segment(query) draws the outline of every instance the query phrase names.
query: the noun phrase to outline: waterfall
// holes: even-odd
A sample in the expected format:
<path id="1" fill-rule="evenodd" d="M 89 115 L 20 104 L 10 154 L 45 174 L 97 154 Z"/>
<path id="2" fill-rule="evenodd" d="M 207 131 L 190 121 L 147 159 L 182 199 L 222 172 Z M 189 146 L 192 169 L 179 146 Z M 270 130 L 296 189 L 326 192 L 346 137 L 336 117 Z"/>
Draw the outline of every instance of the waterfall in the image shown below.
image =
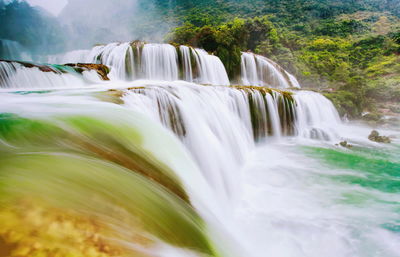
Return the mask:
<path id="1" fill-rule="evenodd" d="M 246 99 L 242 92 L 224 87 L 206 87 L 183 82 L 176 82 L 172 84 L 157 84 L 141 89 L 134 89 L 128 92 L 123 98 L 125 105 L 134 110 L 145 114 L 154 120 L 161 123 L 179 136 L 185 144 L 191 151 L 202 171 L 206 172 L 205 176 L 214 188 L 219 191 L 218 195 L 223 197 L 222 202 L 231 203 L 238 191 L 236 186 L 238 178 L 225 173 L 234 171 L 234 167 L 243 162 L 243 157 L 253 144 L 251 126 L 250 113 L 245 103 Z M 233 127 L 237 128 L 235 130 L 229 129 Z"/>
<path id="2" fill-rule="evenodd" d="M 72 209 L 81 214 L 90 214 L 112 228 L 111 236 L 100 229 L 111 240 L 123 244 L 136 244 L 128 251 L 145 250 L 148 256 L 183 256 L 263 256 L 261 250 L 248 254 L 247 241 L 240 229 L 242 223 L 235 223 L 235 216 L 242 203 L 245 173 L 244 167 L 248 161 L 251 153 L 263 146 L 272 147 L 283 142 L 292 142 L 300 139 L 338 142 L 337 128 L 341 122 L 333 104 L 321 94 L 299 90 L 284 90 L 259 86 L 230 86 L 225 70 L 219 59 L 203 50 L 182 46 L 178 48 L 165 44 L 149 44 L 115 43 L 96 47 L 89 51 L 77 51 L 58 58 L 73 59 L 107 64 L 111 69 L 111 80 L 100 83 L 88 82 L 69 65 L 44 65 L 20 62 L 0 62 L 0 87 L 10 89 L 0 93 L 3 104 L 0 108 L 0 153 L 5 152 L 0 169 L 0 189 L 18 197 L 27 196 L 51 201 L 39 201 L 38 205 L 60 203 L 59 210 Z M 80 92 L 60 89 L 38 94 L 32 91 L 15 94 L 8 91 L 24 88 L 69 88 L 89 85 L 91 89 Z M 241 65 L 249 70 L 245 77 L 250 81 L 257 78 L 258 61 L 254 55 Z M 260 163 L 273 163 L 276 156 L 265 154 Z M 282 76 L 293 84 L 296 79 L 287 74 Z M 137 237 L 151 243 L 143 245 L 135 241 Z M 68 208 L 64 207 L 61 199 L 68 199 Z M 157 80 L 136 80 L 150 77 Z"/>
<path id="3" fill-rule="evenodd" d="M 336 129 L 340 122 L 340 117 L 332 102 L 320 94 L 314 92 L 300 91 L 294 95 L 297 104 L 296 119 L 296 124 L 297 134 L 306 138 L 325 140 L 331 140 L 339 138 Z"/>
<path id="4" fill-rule="evenodd" d="M 24 63 L 0 61 L 0 88 L 27 88 L 25 89 L 33 88 L 58 88 L 81 87 L 86 84 L 82 77 L 71 68 L 63 66 L 64 67 L 56 67 L 43 65 L 35 66 L 28 63 Z"/>
<path id="5" fill-rule="evenodd" d="M 213 55 L 209 55 L 205 50 L 201 49 L 194 49 L 195 53 L 196 62 L 198 66 L 199 72 L 199 77 L 196 81 L 201 84 L 222 85 L 230 85 L 229 79 L 224 66 L 219 58 Z"/>
<path id="6" fill-rule="evenodd" d="M 23 60 L 27 61 L 31 60 L 31 56 L 27 53 L 26 49 L 19 43 L 15 41 L 4 39 L 0 39 L 0 59 L 7 60 Z"/>
<path id="7" fill-rule="evenodd" d="M 182 79 L 189 82 L 193 82 L 193 73 L 192 69 L 191 52 L 191 48 L 187 46 L 182 45 L 179 47 L 182 57 L 182 63 L 183 77 Z"/>
<path id="8" fill-rule="evenodd" d="M 161 83 L 149 83 L 139 87 L 132 87 L 123 98 L 127 105 L 136 110 L 145 113 L 168 128 L 180 137 L 187 140 L 191 134 L 198 133 L 197 123 L 211 125 L 207 130 L 213 132 L 213 137 L 218 139 L 222 135 L 231 138 L 243 138 L 241 142 L 248 142 L 246 138 L 251 137 L 257 142 L 269 137 L 278 138 L 285 136 L 297 136 L 325 140 L 331 140 L 336 138 L 334 127 L 340 124 L 340 118 L 332 103 L 322 95 L 314 92 L 304 91 L 281 91 L 268 88 L 247 86 L 207 87 L 191 83 L 179 82 L 170 83 L 165 82 Z M 228 127 L 235 127 L 239 132 L 235 135 L 226 134 L 228 130 L 217 131 L 214 124 L 229 124 Z M 232 154 L 233 158 L 239 160 L 240 152 L 236 155 Z M 191 124 L 196 124 L 191 132 Z M 225 149 L 233 149 L 226 144 Z M 203 110 L 196 114 L 195 110 Z M 203 122 L 195 122 L 204 118 Z M 188 119 L 195 119 L 190 123 Z M 198 134 L 205 135 L 205 131 Z M 246 149 L 245 145 L 239 148 Z"/>
<path id="9" fill-rule="evenodd" d="M 293 87 L 300 88 L 300 85 L 295 77 L 291 74 L 286 71 L 281 67 L 277 64 L 271 60 L 263 56 L 250 53 L 243 52 L 241 58 L 241 76 L 242 84 L 244 85 L 265 86 L 279 88 L 289 88 Z"/>
<path id="10" fill-rule="evenodd" d="M 142 57 L 142 69 L 144 78 L 148 79 L 163 80 L 171 81 L 178 80 L 178 58 L 176 50 L 172 45 L 166 44 L 145 44 L 143 48 Z"/>
<path id="11" fill-rule="evenodd" d="M 155 44 L 136 42 L 128 42 L 124 43 L 112 43 L 105 45 L 96 46 L 90 50 L 76 50 L 64 54 L 48 57 L 48 63 L 97 63 L 106 65 L 111 67 L 110 78 L 129 81 L 140 79 L 174 81 L 180 79 L 189 82 L 195 82 L 200 84 L 219 85 L 229 85 L 230 81 L 223 63 L 217 56 L 208 53 L 204 50 L 187 46 L 183 46 L 175 47 L 169 44 Z M 294 76 L 289 73 L 276 63 L 265 57 L 244 51 L 241 56 L 241 85 L 273 87 L 276 88 L 300 88 L 300 84 Z"/>
<path id="12" fill-rule="evenodd" d="M 131 81 L 137 79 L 162 80 L 168 81 L 183 80 L 190 82 L 196 82 L 201 84 L 222 85 L 230 85 L 228 76 L 224 66 L 220 59 L 216 56 L 212 55 L 201 49 L 197 49 L 186 46 L 181 46 L 177 48 L 169 44 L 146 44 L 139 42 L 111 43 L 107 45 L 96 46 L 90 50 L 76 50 L 61 55 L 49 56 L 47 60 L 50 63 L 97 63 L 106 65 L 111 68 L 110 77 L 112 79 L 126 80 Z"/>
<path id="13" fill-rule="evenodd" d="M 235 116 L 234 120 L 240 121 L 241 127 L 246 128 L 245 132 L 241 131 L 236 135 L 229 135 L 232 139 L 240 135 L 252 135 L 256 141 L 262 140 L 270 136 L 277 138 L 284 136 L 299 136 L 316 139 L 331 140 L 336 137 L 334 131 L 335 123 L 339 122 L 339 117 L 331 102 L 321 95 L 313 92 L 296 91 L 288 92 L 274 90 L 264 87 L 240 86 L 232 86 L 206 87 L 195 84 L 174 81 L 174 83 L 168 83 L 154 82 L 154 87 L 147 88 L 140 90 L 147 100 L 142 99 L 143 96 L 136 96 L 137 103 L 151 101 L 151 108 L 146 108 L 146 112 L 154 114 L 150 115 L 156 117 L 155 110 L 163 114 L 160 118 L 162 122 L 179 136 L 196 134 L 188 130 L 189 125 L 183 122 L 185 116 L 197 119 L 204 117 L 193 110 L 208 110 L 209 116 L 213 116 L 216 121 L 204 120 L 203 124 L 214 124 L 228 116 L 228 113 L 233 112 Z M 1 61 L 0 66 L 0 88 L 57 88 L 80 87 L 99 81 L 98 74 L 83 70 L 83 77 L 68 66 L 54 65 L 33 65 L 35 64 Z M 177 76 L 178 69 L 177 58 L 173 47 L 169 45 L 149 45 L 148 48 L 144 47 L 142 64 L 149 69 L 145 73 L 153 77 L 161 77 L 170 73 L 170 80 Z M 101 59 L 112 67 L 118 67 L 109 77 L 114 78 L 120 75 L 127 76 L 125 58 L 120 58 L 120 53 L 132 48 L 128 44 L 112 45 L 100 46 L 93 50 L 90 58 Z M 182 54 L 184 70 L 189 72 L 192 65 L 190 55 L 191 49 L 183 47 Z M 203 63 L 202 58 L 208 58 L 202 50 L 194 49 L 196 62 Z M 205 73 L 200 64 L 199 73 L 199 79 L 214 72 Z M 191 113 L 181 106 L 183 101 L 192 106 Z M 231 122 L 224 122 L 231 127 L 240 127 Z M 225 145 L 221 149 L 236 149 L 238 148 Z M 217 133 L 224 134 L 228 127 Z M 239 160 L 238 156 L 232 155 L 232 159 Z M 206 130 L 216 132 L 215 128 L 209 128 Z M 131 51 L 130 60 L 134 60 L 134 56 Z M 211 76 L 215 83 L 219 79 Z M 207 163 L 214 163 L 219 161 L 214 160 Z M 136 108 L 143 110 L 143 105 Z M 202 141 L 197 139 L 199 146 Z M 157 86 L 160 83 L 167 86 Z M 164 51 L 165 46 L 170 50 Z M 206 64 L 204 69 L 210 68 Z M 189 124 L 195 124 L 194 120 Z M 219 165 L 211 165 L 215 168 Z M 214 133 L 213 137 L 218 138 Z M 175 85 L 183 85 L 179 87 Z"/>
<path id="14" fill-rule="evenodd" d="M 240 174 L 232 175 L 225 172 L 233 172 L 234 168 L 243 164 L 243 157 L 256 143 L 289 136 L 327 140 L 334 140 L 338 138 L 333 129 L 340 123 L 336 110 L 326 98 L 317 93 L 297 91 L 292 93 L 269 89 L 253 87 L 237 87 L 203 86 L 184 82 L 164 83 L 148 83 L 143 87 L 134 87 L 126 92 L 122 98 L 126 106 L 131 109 L 144 114 L 167 128 L 177 135 L 191 152 L 210 184 L 219 191 L 218 195 L 223 197 L 223 203 L 234 203 L 238 190 L 237 185 Z"/>

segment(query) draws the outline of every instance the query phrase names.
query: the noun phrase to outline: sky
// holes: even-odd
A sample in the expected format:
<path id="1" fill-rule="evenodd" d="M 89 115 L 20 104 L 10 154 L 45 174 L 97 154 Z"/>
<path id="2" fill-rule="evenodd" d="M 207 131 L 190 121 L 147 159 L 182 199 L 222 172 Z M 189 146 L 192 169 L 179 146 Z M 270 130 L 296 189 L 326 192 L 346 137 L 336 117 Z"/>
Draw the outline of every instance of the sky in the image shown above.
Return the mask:
<path id="1" fill-rule="evenodd" d="M 58 15 L 68 2 L 68 0 L 26 0 L 30 5 L 35 6 L 39 6 L 45 9 L 56 16 Z"/>

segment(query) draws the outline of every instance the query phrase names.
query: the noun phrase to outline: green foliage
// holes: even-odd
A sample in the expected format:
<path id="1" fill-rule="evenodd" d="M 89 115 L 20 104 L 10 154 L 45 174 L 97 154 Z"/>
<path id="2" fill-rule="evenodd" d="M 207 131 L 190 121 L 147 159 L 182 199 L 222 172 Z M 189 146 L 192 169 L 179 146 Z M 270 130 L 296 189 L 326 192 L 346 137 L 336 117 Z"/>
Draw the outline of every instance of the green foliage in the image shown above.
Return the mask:
<path id="1" fill-rule="evenodd" d="M 368 26 L 362 22 L 361 21 L 353 20 L 349 20 L 337 21 L 334 19 L 328 19 L 321 22 L 321 23 L 315 30 L 316 34 L 327 36 L 339 36 L 344 37 L 353 34 L 361 33 L 367 31 L 368 31 Z"/>
<path id="2" fill-rule="evenodd" d="M 398 44 L 400 44 L 400 29 L 399 31 L 391 33 L 390 35 L 393 40 Z"/>
<path id="3" fill-rule="evenodd" d="M 348 91 L 341 90 L 336 92 L 328 93 L 323 94 L 329 99 L 330 99 L 337 109 L 340 115 L 342 116 L 346 114 L 353 118 L 355 117 L 359 117 L 362 111 L 362 108 L 359 103 L 357 95 L 353 93 Z"/>
<path id="4" fill-rule="evenodd" d="M 192 45 L 203 48 L 209 52 L 215 53 L 221 60 L 224 64 L 231 78 L 238 74 L 240 69 L 241 51 L 245 51 L 249 50 L 267 55 L 282 48 L 279 40 L 278 31 L 267 16 L 244 19 L 236 18 L 231 21 L 216 26 L 206 25 L 197 28 L 194 24 L 186 23 L 182 26 L 174 29 L 166 38 L 171 43 Z"/>

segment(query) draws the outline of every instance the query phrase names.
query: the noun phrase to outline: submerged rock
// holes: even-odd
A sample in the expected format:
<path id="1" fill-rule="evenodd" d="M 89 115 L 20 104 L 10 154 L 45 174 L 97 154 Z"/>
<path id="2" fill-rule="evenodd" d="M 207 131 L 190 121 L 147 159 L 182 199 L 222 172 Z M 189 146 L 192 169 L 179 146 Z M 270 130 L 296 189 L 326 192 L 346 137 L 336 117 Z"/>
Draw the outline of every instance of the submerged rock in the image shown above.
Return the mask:
<path id="1" fill-rule="evenodd" d="M 86 71 L 95 70 L 102 79 L 103 80 L 109 80 L 108 75 L 109 71 L 110 72 L 109 68 L 105 65 L 101 64 L 83 63 L 70 63 L 66 64 L 63 65 L 67 66 L 72 67 L 74 70 L 80 73 L 81 73 L 84 71 Z"/>
<path id="2" fill-rule="evenodd" d="M 339 146 L 339 145 L 345 148 L 351 148 L 354 146 L 350 144 L 346 141 L 343 141 L 338 144 L 335 145 Z"/>
<path id="3" fill-rule="evenodd" d="M 369 140 L 380 143 L 391 143 L 391 141 L 389 137 L 385 136 L 380 136 L 378 131 L 374 130 L 373 130 L 368 137 Z"/>

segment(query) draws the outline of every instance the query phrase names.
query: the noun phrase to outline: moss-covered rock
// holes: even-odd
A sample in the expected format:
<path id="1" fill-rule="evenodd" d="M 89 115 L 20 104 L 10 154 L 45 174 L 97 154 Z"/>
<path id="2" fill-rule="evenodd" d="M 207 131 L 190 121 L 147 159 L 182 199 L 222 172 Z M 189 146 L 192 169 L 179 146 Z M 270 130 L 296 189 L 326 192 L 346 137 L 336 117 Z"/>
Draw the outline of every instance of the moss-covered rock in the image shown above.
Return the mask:
<path id="1" fill-rule="evenodd" d="M 374 130 L 373 130 L 368 137 L 369 140 L 380 143 L 391 143 L 391 141 L 389 137 L 385 136 L 380 136 L 378 131 Z"/>
<path id="2" fill-rule="evenodd" d="M 360 105 L 359 98 L 356 94 L 349 91 L 338 90 L 340 91 L 326 92 L 325 91 L 324 96 L 328 98 L 334 105 L 338 111 L 341 116 L 345 116 L 345 115 L 351 118 L 357 118 L 361 116 L 362 108 Z"/>

